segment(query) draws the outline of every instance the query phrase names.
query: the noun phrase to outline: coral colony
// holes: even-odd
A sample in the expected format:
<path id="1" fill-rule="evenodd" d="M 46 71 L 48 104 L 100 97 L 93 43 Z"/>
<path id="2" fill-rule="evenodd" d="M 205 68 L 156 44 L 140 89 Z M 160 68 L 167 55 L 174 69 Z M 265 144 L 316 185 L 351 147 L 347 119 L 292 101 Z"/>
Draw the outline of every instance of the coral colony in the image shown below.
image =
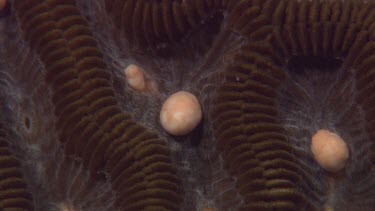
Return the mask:
<path id="1" fill-rule="evenodd" d="M 375 207 L 375 0 L 6 0 L 0 1 L 0 211 L 7 211 L 238 211 L 313 211 L 328 210 L 373 211 Z"/>

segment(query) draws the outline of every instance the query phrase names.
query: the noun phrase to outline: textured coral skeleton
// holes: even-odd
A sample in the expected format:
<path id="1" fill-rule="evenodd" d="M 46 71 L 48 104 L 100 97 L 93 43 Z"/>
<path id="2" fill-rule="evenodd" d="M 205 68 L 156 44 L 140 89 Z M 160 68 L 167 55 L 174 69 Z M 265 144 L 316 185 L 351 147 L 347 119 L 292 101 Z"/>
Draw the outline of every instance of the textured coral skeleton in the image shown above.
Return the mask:
<path id="1" fill-rule="evenodd" d="M 0 210 L 88 210 L 280 210 L 373 210 L 375 200 L 375 2 L 369 0 L 127 0 L 9 0 L 0 21 Z M 187 136 L 172 136 L 163 130 L 158 119 L 161 106 L 168 96 L 182 89 L 196 95 L 203 109 L 203 122 Z M 320 129 L 336 132 L 345 140 L 349 150 L 349 157 L 345 168 L 337 173 L 325 172 L 314 159 L 309 147 L 312 135 Z M 142 68 L 157 86 L 159 94 L 146 94 L 130 88 L 123 77 L 123 70 L 130 64 L 135 64 Z"/>

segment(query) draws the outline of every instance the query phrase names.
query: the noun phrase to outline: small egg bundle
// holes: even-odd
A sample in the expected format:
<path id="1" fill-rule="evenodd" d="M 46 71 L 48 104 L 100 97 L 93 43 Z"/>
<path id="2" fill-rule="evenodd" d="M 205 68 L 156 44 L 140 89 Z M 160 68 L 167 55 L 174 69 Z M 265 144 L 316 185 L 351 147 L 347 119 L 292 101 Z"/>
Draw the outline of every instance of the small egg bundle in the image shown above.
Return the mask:
<path id="1" fill-rule="evenodd" d="M 158 87 L 155 81 L 150 79 L 146 77 L 144 71 L 138 66 L 134 64 L 131 64 L 126 67 L 124 71 L 124 75 L 128 85 L 134 90 L 146 94 L 158 95 L 159 91 L 158 92 Z"/>
<path id="2" fill-rule="evenodd" d="M 144 91 L 146 88 L 146 84 L 144 75 L 143 71 L 136 65 L 132 64 L 128 66 L 127 66 L 124 72 L 128 85 L 132 88 L 137 91 Z"/>
<path id="3" fill-rule="evenodd" d="M 0 0 L 0 11 L 4 9 L 6 5 L 6 0 Z"/>

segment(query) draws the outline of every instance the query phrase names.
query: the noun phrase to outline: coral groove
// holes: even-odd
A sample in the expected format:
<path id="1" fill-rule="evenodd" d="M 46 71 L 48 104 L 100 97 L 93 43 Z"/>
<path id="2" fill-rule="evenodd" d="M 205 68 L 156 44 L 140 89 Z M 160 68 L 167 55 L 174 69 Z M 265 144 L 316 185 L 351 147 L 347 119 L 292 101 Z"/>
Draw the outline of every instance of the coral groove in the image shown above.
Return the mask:
<path id="1" fill-rule="evenodd" d="M 103 60 L 85 20 L 81 16 L 73 1 L 55 1 L 16 1 L 15 6 L 25 37 L 38 52 L 47 69 L 46 81 L 52 88 L 57 123 L 56 127 L 60 133 L 60 141 L 66 143 L 64 147 L 67 154 L 81 158 L 85 167 L 89 168 L 92 175 L 97 175 L 103 170 L 108 173 L 114 189 L 118 194 L 118 205 L 124 209 L 146 209 L 156 206 L 171 210 L 177 209 L 181 199 L 181 192 L 174 168 L 170 163 L 169 152 L 165 142 L 156 135 L 146 131 L 144 127 L 139 126 L 131 119 L 129 115 L 123 112 L 116 101 L 114 92 L 110 83 L 110 75 L 106 70 L 106 65 Z M 129 196 L 129 190 L 134 194 Z"/>
<path id="2" fill-rule="evenodd" d="M 31 194 L 28 189 L 27 182 L 24 180 L 22 172 L 20 169 L 21 165 L 15 157 L 11 151 L 9 144 L 9 140 L 7 140 L 7 135 L 5 129 L 2 124 L 0 127 L 0 164 L 1 168 L 0 173 L 0 209 L 5 211 L 18 210 L 30 211 L 33 210 L 33 198 Z"/>
<path id="3" fill-rule="evenodd" d="M 238 6 L 238 10 L 255 22 L 259 21 L 264 29 L 260 31 L 267 33 L 260 39 L 254 39 L 253 33 L 257 33 L 256 25 L 250 25 L 252 21 L 248 21 L 252 33 L 248 33 L 245 24 L 239 18 L 234 30 L 254 41 L 245 45 L 226 69 L 226 82 L 218 91 L 212 112 L 215 135 L 218 141 L 216 145 L 222 156 L 231 175 L 238 177 L 237 185 L 244 200 L 242 210 L 267 210 L 271 209 L 294 210 L 320 210 L 325 202 L 319 196 L 324 194 L 324 189 L 314 187 L 316 172 L 299 159 L 303 157 L 297 146 L 293 146 L 288 138 L 292 136 L 284 128 L 280 117 L 278 97 L 287 77 L 285 69 L 293 57 L 300 56 L 327 58 L 342 58 L 343 67 L 348 70 L 354 69 L 358 78 L 364 77 L 357 82 L 358 99 L 367 117 L 367 130 L 371 137 L 373 125 L 371 119 L 371 109 L 365 105 L 371 105 L 372 81 L 366 74 L 371 74 L 372 56 L 369 49 L 372 44 L 370 35 L 374 17 L 373 4 L 354 1 L 337 2 L 313 1 L 279 1 L 267 9 L 266 4 L 247 7 L 242 5 L 253 5 L 248 1 L 242 1 Z M 373 160 L 373 148 L 375 144 L 372 140 L 366 157 Z M 263 20 L 261 10 L 270 11 L 272 15 Z M 364 78 L 368 79 L 366 85 L 363 84 Z"/>

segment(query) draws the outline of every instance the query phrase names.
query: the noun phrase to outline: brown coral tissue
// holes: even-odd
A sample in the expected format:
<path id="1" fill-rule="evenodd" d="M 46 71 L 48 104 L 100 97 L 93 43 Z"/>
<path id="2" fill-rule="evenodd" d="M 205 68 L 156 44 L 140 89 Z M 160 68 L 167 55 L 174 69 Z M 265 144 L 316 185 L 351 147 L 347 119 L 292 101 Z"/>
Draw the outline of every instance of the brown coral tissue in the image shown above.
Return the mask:
<path id="1" fill-rule="evenodd" d="M 330 210 L 375 211 L 375 0 L 7 0 L 6 6 L 0 13 L 0 210 L 5 211 L 193 211 L 274 211 L 311 211 Z M 190 133 L 183 136 L 173 136 L 164 131 L 159 121 L 159 112 L 164 101 L 172 94 L 183 89 L 197 96 L 203 110 L 203 121 Z M 344 168 L 337 172 L 327 172 L 316 162 L 310 149 L 311 137 L 319 130 L 329 130 L 340 135 L 348 147 L 349 157 Z M 143 69 L 148 82 L 152 82 L 152 92 L 134 90 L 126 82 L 123 71 L 131 63 Z"/>

